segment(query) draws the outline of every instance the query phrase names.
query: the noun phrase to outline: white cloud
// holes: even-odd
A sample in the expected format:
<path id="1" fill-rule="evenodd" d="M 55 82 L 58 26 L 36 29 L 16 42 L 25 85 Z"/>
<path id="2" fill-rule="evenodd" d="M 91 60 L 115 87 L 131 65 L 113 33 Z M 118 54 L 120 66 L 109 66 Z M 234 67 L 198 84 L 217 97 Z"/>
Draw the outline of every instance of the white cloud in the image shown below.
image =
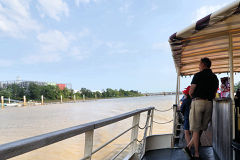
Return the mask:
<path id="1" fill-rule="evenodd" d="M 98 2 L 103 0 L 75 0 L 75 4 L 78 6 L 81 4 L 89 4 L 91 2 Z"/>
<path id="2" fill-rule="evenodd" d="M 212 5 L 204 6 L 200 7 L 202 8 L 197 9 L 195 13 L 194 12 L 192 21 L 193 23 L 210 14 L 227 5 L 226 4 L 226 3 L 222 4 L 211 6 Z"/>
<path id="3" fill-rule="evenodd" d="M 90 0 L 75 0 L 76 5 L 79 6 L 81 2 L 82 3 L 86 3 L 84 4 L 90 3 Z"/>
<path id="4" fill-rule="evenodd" d="M 54 30 L 43 33 L 39 33 L 37 37 L 39 44 L 40 50 L 36 53 L 29 55 L 23 59 L 22 59 L 24 63 L 30 64 L 35 63 L 49 63 L 61 61 L 64 56 L 67 51 L 68 53 L 72 40 L 74 40 L 73 36 L 68 33 L 63 33 L 57 30 Z"/>
<path id="5" fill-rule="evenodd" d="M 22 59 L 23 62 L 27 64 L 44 63 L 54 63 L 58 62 L 67 58 L 71 58 L 75 60 L 79 60 L 80 61 L 85 59 L 94 54 L 98 53 L 99 48 L 105 49 L 107 54 L 121 54 L 134 53 L 137 51 L 132 51 L 127 48 L 125 43 L 116 41 L 103 41 L 95 37 L 95 35 L 91 33 L 89 29 L 85 28 L 78 33 L 62 32 L 58 30 L 53 30 L 38 34 L 37 38 L 39 46 L 39 50 L 35 53 L 27 56 Z"/>
<path id="6" fill-rule="evenodd" d="M 41 49 L 46 52 L 67 51 L 66 50 L 68 49 L 71 42 L 72 37 L 69 34 L 69 36 L 57 30 L 52 30 L 54 31 L 49 31 L 45 33 L 40 33 L 37 37 L 41 45 Z"/>
<path id="7" fill-rule="evenodd" d="M 169 52 L 170 51 L 170 47 L 168 42 L 156 42 L 158 43 L 153 43 L 152 48 L 153 50 L 157 50 L 165 52 Z"/>
<path id="8" fill-rule="evenodd" d="M 43 63 L 47 63 L 58 62 L 62 59 L 60 54 L 56 53 L 46 53 L 40 52 L 40 54 L 34 54 L 23 58 L 22 61 L 26 64 L 30 64 Z"/>
<path id="9" fill-rule="evenodd" d="M 133 54 L 138 52 L 137 50 L 133 50 L 128 48 L 126 45 L 126 43 L 122 42 L 110 41 L 112 42 L 104 42 L 103 45 L 107 47 L 108 53 L 108 54 L 112 55 L 119 54 Z"/>
<path id="10" fill-rule="evenodd" d="M 159 8 L 156 4 L 152 4 L 151 11 L 154 11 L 158 9 Z"/>
<path id="11" fill-rule="evenodd" d="M 124 13 L 128 13 L 130 8 L 132 4 L 132 2 L 127 1 L 119 8 L 120 12 Z"/>
<path id="12" fill-rule="evenodd" d="M 89 36 L 90 34 L 90 33 L 89 29 L 85 28 L 77 35 L 82 38 L 83 37 Z"/>
<path id="13" fill-rule="evenodd" d="M 112 49 L 117 48 L 121 48 L 125 46 L 126 45 L 122 42 L 105 42 L 105 45 L 110 48 Z"/>
<path id="14" fill-rule="evenodd" d="M 37 63 L 47 63 L 58 62 L 67 57 L 71 57 L 78 60 L 81 60 L 87 57 L 88 57 L 89 51 L 88 46 L 86 47 L 82 47 L 81 41 L 82 42 L 84 42 L 84 38 L 88 35 L 89 31 L 88 29 L 82 29 L 84 30 L 76 34 L 66 32 L 62 32 L 58 30 L 54 30 L 43 33 L 39 33 L 37 37 L 39 44 L 39 48 L 40 48 L 38 52 L 27 56 L 22 59 L 23 62 L 28 64 Z"/>
<path id="15" fill-rule="evenodd" d="M 4 0 L 0 1 L 0 32 L 4 35 L 6 35 L 14 37 L 24 37 L 24 34 L 27 32 L 32 31 L 36 31 L 40 29 L 40 24 L 39 26 L 38 22 L 31 18 L 31 15 L 29 9 L 29 1 L 13 0 Z"/>
<path id="16" fill-rule="evenodd" d="M 71 56 L 72 56 L 78 60 L 82 60 L 86 58 L 87 58 L 90 53 L 88 52 L 91 52 L 87 49 L 81 48 L 80 46 L 76 47 L 78 46 L 75 46 L 71 48 L 69 52 Z"/>
<path id="17" fill-rule="evenodd" d="M 0 59 L 0 67 L 9 67 L 13 65 L 13 61 L 5 59 Z"/>
<path id="18" fill-rule="evenodd" d="M 61 0 L 38 0 L 39 4 L 40 4 L 39 9 L 42 13 L 42 17 L 44 17 L 46 15 L 58 21 L 60 21 L 62 15 L 68 16 L 69 14 L 69 9 L 67 3 L 66 3 Z"/>

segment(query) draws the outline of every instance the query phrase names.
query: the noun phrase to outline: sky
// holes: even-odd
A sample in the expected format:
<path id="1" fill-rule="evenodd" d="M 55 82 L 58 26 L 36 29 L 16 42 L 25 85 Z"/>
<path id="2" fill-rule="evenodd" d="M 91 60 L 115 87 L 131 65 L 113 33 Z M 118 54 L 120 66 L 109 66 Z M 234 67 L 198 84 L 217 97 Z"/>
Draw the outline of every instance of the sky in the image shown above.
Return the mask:
<path id="1" fill-rule="evenodd" d="M 234 1 L 232 0 L 172 0 L 168 1 L 158 0 L 0 0 L 0 74 L 1 72 L 0 81 L 11 80 L 15 80 L 17 76 L 24 80 L 54 82 L 61 83 L 71 83 L 74 90 L 84 87 L 94 91 L 109 88 L 117 89 L 136 90 L 143 92 L 175 91 L 176 87 L 176 73 L 171 51 L 168 43 L 168 39 L 170 35 L 185 28 L 199 19 Z M 192 76 L 187 78 L 181 78 L 181 89 L 190 84 Z"/>

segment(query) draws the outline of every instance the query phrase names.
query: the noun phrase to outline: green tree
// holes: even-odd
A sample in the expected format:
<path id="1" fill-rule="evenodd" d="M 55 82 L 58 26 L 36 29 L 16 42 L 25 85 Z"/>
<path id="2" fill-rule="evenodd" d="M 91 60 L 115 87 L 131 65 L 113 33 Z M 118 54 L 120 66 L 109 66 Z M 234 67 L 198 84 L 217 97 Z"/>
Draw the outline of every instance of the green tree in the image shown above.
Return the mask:
<path id="1" fill-rule="evenodd" d="M 30 83 L 27 90 L 27 98 L 30 99 L 35 100 L 39 100 L 41 97 L 41 95 L 43 87 L 39 85 L 38 85 L 35 83 Z"/>

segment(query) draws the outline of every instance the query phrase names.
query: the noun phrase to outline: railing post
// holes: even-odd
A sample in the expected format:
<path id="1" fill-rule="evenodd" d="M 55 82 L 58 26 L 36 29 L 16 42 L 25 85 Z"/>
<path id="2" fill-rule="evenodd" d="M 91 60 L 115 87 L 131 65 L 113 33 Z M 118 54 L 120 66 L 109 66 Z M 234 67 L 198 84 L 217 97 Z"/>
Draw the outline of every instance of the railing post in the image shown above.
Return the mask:
<path id="1" fill-rule="evenodd" d="M 76 102 L 76 95 L 74 93 L 74 102 Z"/>
<path id="2" fill-rule="evenodd" d="M 45 104 L 44 103 L 44 98 L 42 94 L 41 96 L 41 105 Z"/>
<path id="3" fill-rule="evenodd" d="M 26 106 L 26 96 L 23 96 L 23 105 Z"/>
<path id="4" fill-rule="evenodd" d="M 153 121 L 154 113 L 154 109 L 152 109 L 151 112 L 151 119 L 150 126 L 149 135 L 152 135 L 153 125 Z"/>
<path id="5" fill-rule="evenodd" d="M 4 109 L 4 98 L 5 97 L 1 96 L 1 108 Z"/>
<path id="6" fill-rule="evenodd" d="M 143 155 L 145 152 L 146 138 L 149 124 L 149 122 L 151 114 L 151 110 L 149 110 L 147 114 L 146 127 L 144 131 L 143 142 L 143 149 L 141 155 L 140 159 L 141 158 L 142 160 Z"/>
<path id="7" fill-rule="evenodd" d="M 173 105 L 173 130 L 172 143 L 172 147 L 174 147 L 174 140 L 176 133 L 176 114 L 177 104 Z"/>
<path id="8" fill-rule="evenodd" d="M 60 103 L 64 102 L 63 101 L 63 98 L 61 94 L 60 96 Z"/>
<path id="9" fill-rule="evenodd" d="M 91 160 L 93 145 L 93 140 L 94 130 L 92 130 L 90 131 L 85 132 L 85 142 L 84 157 L 85 157 L 89 155 L 91 156 L 85 160 Z"/>
<path id="10" fill-rule="evenodd" d="M 131 146 L 132 146 L 131 151 L 132 155 L 133 154 L 137 151 L 137 145 L 138 131 L 140 116 L 140 114 L 136 114 L 138 115 L 133 116 L 133 119 L 132 126 L 136 126 L 132 129 L 131 136 L 131 141 L 135 140 L 134 141 Z"/>
<path id="11" fill-rule="evenodd" d="M 85 101 L 85 95 L 83 93 L 83 101 Z"/>

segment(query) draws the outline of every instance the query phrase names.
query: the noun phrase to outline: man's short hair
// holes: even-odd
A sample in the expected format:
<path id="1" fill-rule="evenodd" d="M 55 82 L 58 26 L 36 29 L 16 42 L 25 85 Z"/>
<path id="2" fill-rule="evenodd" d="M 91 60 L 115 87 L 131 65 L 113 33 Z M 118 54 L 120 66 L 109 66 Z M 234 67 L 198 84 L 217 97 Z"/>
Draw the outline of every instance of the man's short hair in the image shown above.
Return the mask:
<path id="1" fill-rule="evenodd" d="M 209 58 L 205 57 L 203 58 L 201 58 L 201 62 L 207 67 L 210 68 L 211 66 L 211 60 Z"/>

